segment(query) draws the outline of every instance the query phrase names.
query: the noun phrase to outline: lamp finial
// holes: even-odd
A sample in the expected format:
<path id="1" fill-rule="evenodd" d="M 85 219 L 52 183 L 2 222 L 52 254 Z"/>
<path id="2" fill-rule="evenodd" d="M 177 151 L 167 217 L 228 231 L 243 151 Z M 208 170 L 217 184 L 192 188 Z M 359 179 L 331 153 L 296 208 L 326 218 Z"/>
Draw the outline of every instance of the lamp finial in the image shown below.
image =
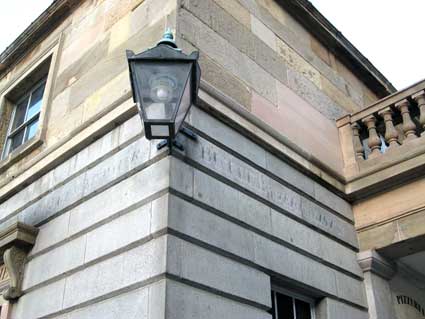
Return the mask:
<path id="1" fill-rule="evenodd" d="M 159 45 L 163 44 L 168 45 L 174 48 L 177 48 L 177 46 L 175 42 L 173 33 L 170 27 L 169 28 L 168 26 L 163 35 L 163 38 L 156 44 Z"/>

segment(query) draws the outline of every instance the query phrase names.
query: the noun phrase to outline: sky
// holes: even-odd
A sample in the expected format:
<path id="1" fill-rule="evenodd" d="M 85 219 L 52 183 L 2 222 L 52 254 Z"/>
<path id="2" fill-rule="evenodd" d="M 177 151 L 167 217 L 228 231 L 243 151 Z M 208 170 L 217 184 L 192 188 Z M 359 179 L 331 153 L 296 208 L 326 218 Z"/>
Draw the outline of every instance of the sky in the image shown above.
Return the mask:
<path id="1" fill-rule="evenodd" d="M 424 27 L 425 0 L 406 0 L 402 1 L 392 0 L 310 0 L 322 14 L 330 20 L 339 31 L 359 49 L 393 84 L 397 89 L 401 89 L 425 78 L 425 64 L 422 58 L 425 54 L 425 42 L 422 31 Z M 52 0 L 3 0 L 0 16 L 0 52 L 10 45 L 17 36 L 48 7 Z"/>

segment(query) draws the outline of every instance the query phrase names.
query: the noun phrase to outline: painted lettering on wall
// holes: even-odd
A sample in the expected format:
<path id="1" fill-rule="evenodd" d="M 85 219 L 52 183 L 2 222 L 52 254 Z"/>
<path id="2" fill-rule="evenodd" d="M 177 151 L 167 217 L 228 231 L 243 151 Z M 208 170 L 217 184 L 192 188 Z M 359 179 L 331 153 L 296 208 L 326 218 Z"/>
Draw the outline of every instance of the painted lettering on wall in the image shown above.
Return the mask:
<path id="1" fill-rule="evenodd" d="M 398 304 L 401 305 L 409 305 L 413 307 L 420 313 L 425 317 L 425 308 L 415 300 L 412 298 L 408 296 L 402 295 L 397 295 L 396 298 Z"/>

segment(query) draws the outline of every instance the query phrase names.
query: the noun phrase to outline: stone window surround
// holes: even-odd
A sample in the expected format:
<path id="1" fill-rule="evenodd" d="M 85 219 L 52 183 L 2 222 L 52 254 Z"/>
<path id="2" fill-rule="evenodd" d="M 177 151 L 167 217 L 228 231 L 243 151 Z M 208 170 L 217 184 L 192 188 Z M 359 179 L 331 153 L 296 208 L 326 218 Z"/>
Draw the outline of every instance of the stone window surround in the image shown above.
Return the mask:
<path id="1" fill-rule="evenodd" d="M 25 142 L 15 150 L 10 153 L 0 160 L 0 173 L 6 170 L 12 165 L 24 157 L 43 144 L 45 140 L 48 114 L 51 104 L 51 95 L 57 69 L 57 64 L 59 49 L 62 42 L 62 36 L 60 36 L 55 39 L 51 45 L 42 52 L 34 57 L 28 66 L 6 87 L 4 91 L 0 93 L 0 108 L 4 108 L 7 102 L 7 96 L 28 76 L 49 59 L 50 59 L 47 76 L 47 79 L 40 111 L 39 123 L 36 135 L 32 138 Z M 0 141 L 2 144 L 6 141 Z"/>

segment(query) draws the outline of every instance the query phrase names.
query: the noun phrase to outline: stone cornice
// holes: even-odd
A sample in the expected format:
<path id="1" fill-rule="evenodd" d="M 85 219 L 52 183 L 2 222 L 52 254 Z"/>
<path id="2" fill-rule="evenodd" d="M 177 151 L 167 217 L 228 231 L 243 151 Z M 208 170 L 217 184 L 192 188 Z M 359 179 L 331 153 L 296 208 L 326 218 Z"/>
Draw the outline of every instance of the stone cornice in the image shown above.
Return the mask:
<path id="1" fill-rule="evenodd" d="M 396 265 L 380 256 L 375 250 L 369 250 L 358 253 L 357 257 L 359 265 L 364 272 L 371 272 L 383 278 L 388 280 L 392 278 L 396 272 Z"/>

